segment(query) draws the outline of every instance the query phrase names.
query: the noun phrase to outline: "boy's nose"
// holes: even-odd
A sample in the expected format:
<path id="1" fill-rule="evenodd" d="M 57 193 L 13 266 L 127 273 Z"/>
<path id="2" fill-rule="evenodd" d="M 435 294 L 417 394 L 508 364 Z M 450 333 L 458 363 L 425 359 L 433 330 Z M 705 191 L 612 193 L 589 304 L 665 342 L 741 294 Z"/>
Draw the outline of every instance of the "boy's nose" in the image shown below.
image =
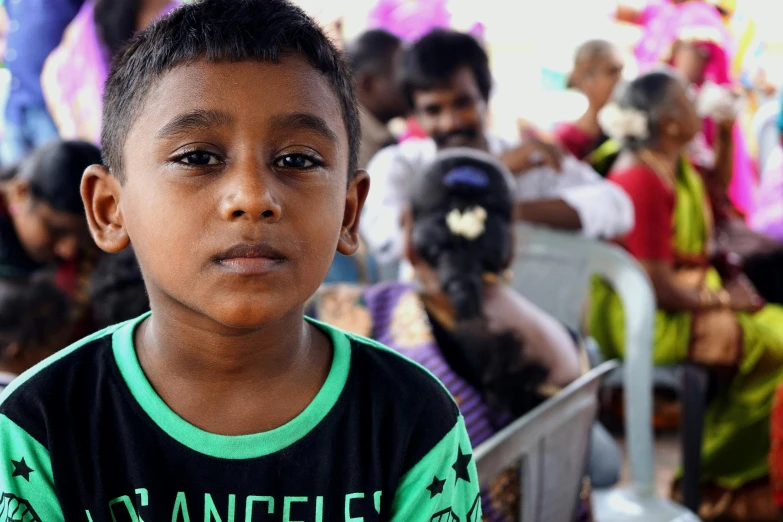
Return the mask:
<path id="1" fill-rule="evenodd" d="M 270 184 L 265 178 L 274 174 L 264 172 L 263 168 L 245 168 L 232 177 L 228 194 L 223 198 L 221 212 L 222 216 L 229 221 L 238 219 L 265 220 L 277 221 L 282 209 L 270 189 Z"/>

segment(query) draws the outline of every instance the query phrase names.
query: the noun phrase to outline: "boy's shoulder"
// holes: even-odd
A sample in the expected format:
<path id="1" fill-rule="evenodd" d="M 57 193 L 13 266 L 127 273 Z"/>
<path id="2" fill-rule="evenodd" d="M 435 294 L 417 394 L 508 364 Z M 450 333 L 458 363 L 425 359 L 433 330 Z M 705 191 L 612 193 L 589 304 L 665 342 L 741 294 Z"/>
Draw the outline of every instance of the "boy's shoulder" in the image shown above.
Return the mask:
<path id="1" fill-rule="evenodd" d="M 352 357 L 355 373 L 361 375 L 362 381 L 385 400 L 399 402 L 409 409 L 413 403 L 426 403 L 427 409 L 444 415 L 452 422 L 459 414 L 458 406 L 448 391 L 430 371 L 396 351 L 374 340 L 352 333 L 340 331 L 350 341 L 353 353 Z"/>
<path id="2" fill-rule="evenodd" d="M 96 382 L 107 374 L 107 363 L 111 358 L 112 336 L 115 331 L 122 327 L 125 323 L 107 328 L 89 336 L 60 351 L 36 365 L 12 381 L 0 395 L 0 414 L 14 422 L 43 444 L 46 437 L 46 425 L 52 415 L 64 415 L 68 416 L 85 414 L 76 402 L 96 391 Z"/>

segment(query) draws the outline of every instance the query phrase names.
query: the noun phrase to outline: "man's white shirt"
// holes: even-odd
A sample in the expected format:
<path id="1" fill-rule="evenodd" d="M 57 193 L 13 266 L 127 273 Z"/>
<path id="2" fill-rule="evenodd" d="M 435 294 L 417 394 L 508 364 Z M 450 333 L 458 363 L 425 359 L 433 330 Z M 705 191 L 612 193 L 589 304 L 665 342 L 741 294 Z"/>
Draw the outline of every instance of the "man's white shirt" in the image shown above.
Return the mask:
<path id="1" fill-rule="evenodd" d="M 516 176 L 516 200 L 521 201 L 531 201 L 544 199 L 562 199 L 578 213 L 581 222 L 583 235 L 594 238 L 612 238 L 621 236 L 631 230 L 634 224 L 634 213 L 631 201 L 621 188 L 603 179 L 588 165 L 568 155 L 563 160 L 561 173 L 549 167 L 535 168 Z M 401 221 L 403 210 L 407 207 L 413 181 L 437 156 L 437 146 L 432 139 L 410 140 L 381 150 L 371 161 L 367 169 L 371 179 L 371 187 L 362 217 L 361 232 L 368 244 L 371 252 L 380 263 L 391 263 L 401 260 L 403 244 Z M 486 135 L 490 153 L 497 157 L 519 145 L 492 135 Z"/>

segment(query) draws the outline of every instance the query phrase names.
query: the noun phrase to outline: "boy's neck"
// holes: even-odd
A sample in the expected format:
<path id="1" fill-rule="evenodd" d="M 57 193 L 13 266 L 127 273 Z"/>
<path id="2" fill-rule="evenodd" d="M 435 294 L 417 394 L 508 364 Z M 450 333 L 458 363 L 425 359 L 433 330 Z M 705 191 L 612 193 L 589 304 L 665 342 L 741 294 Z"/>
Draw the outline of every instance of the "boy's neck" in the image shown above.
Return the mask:
<path id="1" fill-rule="evenodd" d="M 184 373 L 201 373 L 212 375 L 246 373 L 254 373 L 256 378 L 278 374 L 295 362 L 309 346 L 312 334 L 300 310 L 262 328 L 253 330 L 239 330 L 215 324 L 209 320 L 192 319 L 179 313 L 158 310 L 139 328 L 137 352 L 142 346 L 149 356 L 173 363 Z"/>
<path id="2" fill-rule="evenodd" d="M 332 357 L 331 343 L 325 334 L 303 320 L 303 309 L 298 309 L 266 327 L 249 331 L 236 331 L 181 312 L 156 311 L 136 330 L 135 345 L 140 365 L 153 387 L 172 410 L 189 422 L 207 431 L 228 435 L 237 435 L 271 430 L 293 419 L 312 401 L 323 385 L 330 370 Z"/>

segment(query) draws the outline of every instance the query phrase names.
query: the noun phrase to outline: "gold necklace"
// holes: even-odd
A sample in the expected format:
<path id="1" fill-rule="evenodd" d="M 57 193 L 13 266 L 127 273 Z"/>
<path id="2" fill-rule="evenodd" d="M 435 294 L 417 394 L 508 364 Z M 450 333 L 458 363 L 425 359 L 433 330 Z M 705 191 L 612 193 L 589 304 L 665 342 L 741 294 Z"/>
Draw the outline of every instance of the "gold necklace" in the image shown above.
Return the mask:
<path id="1" fill-rule="evenodd" d="M 677 176 L 675 170 L 667 163 L 656 155 L 655 153 L 648 149 L 640 149 L 637 153 L 638 158 L 655 172 L 659 177 L 670 189 L 674 190 Z"/>

